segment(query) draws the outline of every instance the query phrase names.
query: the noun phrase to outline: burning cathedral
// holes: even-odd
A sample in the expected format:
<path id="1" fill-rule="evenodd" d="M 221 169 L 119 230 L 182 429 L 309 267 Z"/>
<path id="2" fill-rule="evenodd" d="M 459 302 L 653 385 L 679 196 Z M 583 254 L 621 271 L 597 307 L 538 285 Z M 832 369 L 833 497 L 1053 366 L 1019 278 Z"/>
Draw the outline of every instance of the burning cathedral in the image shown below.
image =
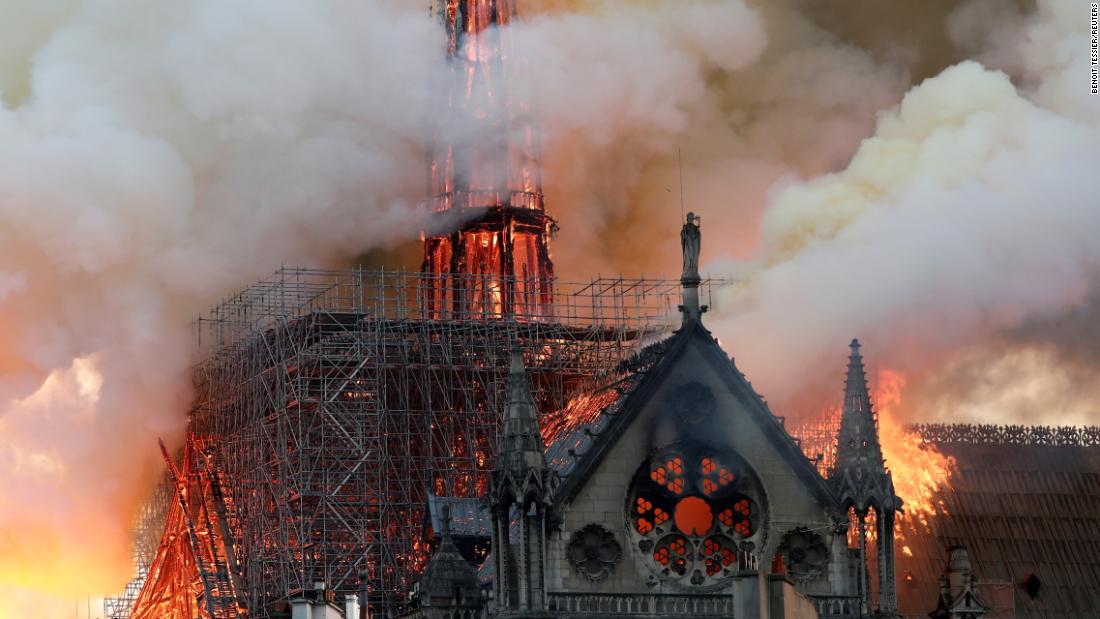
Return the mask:
<path id="1" fill-rule="evenodd" d="M 571 283 L 555 277 L 549 246 L 557 226 L 544 205 L 537 136 L 530 106 L 513 90 L 509 23 L 517 17 L 513 0 L 438 0 L 432 9 L 448 38 L 450 60 L 436 140 L 428 155 L 429 205 L 444 223 L 426 236 L 420 271 L 284 269 L 228 299 L 197 323 L 204 359 L 194 367 L 195 401 L 182 453 L 164 453 L 168 474 L 138 521 L 135 556 L 139 575 L 121 596 L 106 601 L 105 616 L 131 619 L 385 617 L 486 619 L 492 617 L 798 617 L 1001 616 L 982 569 L 1003 570 L 1009 599 L 1053 600 L 1049 608 L 1089 608 L 1092 598 L 1059 598 L 1044 570 L 1047 560 L 994 555 L 987 540 L 1023 535 L 1006 519 L 1007 533 L 942 528 L 907 543 L 896 557 L 895 522 L 905 510 L 884 459 L 859 342 L 851 340 L 840 418 L 824 435 L 832 457 L 826 463 L 771 410 L 704 325 L 711 284 L 698 273 L 701 225 L 690 213 L 680 229 L 683 261 L 679 280 L 610 278 Z M 928 442 L 978 442 L 973 428 L 922 428 Z M 1073 445 L 1094 459 L 1100 436 L 1060 431 L 1065 441 L 1023 447 Z M 956 522 L 984 503 L 980 497 L 955 501 Z M 1081 475 L 1073 464 L 1059 460 L 1054 474 Z M 1100 483 L 1080 493 L 1100 508 Z M 998 445 L 997 429 L 987 430 L 985 444 Z M 1100 575 L 1095 559 L 1079 573 Z"/>

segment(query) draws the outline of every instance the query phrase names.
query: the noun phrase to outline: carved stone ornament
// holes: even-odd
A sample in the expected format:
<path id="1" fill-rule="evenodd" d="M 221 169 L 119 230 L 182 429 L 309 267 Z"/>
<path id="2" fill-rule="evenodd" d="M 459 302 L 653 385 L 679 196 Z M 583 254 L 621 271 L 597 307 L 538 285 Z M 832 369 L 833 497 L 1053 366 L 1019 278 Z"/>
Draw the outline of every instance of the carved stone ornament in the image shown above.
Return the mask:
<path id="1" fill-rule="evenodd" d="M 610 531 L 602 526 L 592 523 L 573 533 L 567 548 L 567 556 L 577 572 L 593 581 L 601 581 L 611 573 L 622 556 L 622 548 Z"/>
<path id="2" fill-rule="evenodd" d="M 828 563 L 830 553 L 827 545 L 822 537 L 816 533 L 805 528 L 800 527 L 787 532 L 782 539 L 779 551 L 785 555 L 787 572 L 788 576 L 797 583 L 804 583 L 813 580 L 820 576 Z"/>

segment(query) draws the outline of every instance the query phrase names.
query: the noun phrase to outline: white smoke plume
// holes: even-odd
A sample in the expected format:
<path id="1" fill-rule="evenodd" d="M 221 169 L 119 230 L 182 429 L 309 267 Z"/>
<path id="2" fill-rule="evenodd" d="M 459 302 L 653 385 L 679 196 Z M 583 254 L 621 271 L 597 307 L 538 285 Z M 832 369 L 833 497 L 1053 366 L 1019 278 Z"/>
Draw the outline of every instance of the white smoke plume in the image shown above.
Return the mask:
<path id="1" fill-rule="evenodd" d="M 0 322 L 4 326 L 0 374 L 0 588 L 15 604 L 0 607 L 0 616 L 71 617 L 71 601 L 50 608 L 46 596 L 75 597 L 119 590 L 129 575 L 128 530 L 133 512 L 160 469 L 156 438 L 178 441 L 186 422 L 192 318 L 223 296 L 286 263 L 320 265 L 345 263 L 361 252 L 415 237 L 425 222 L 415 204 L 422 197 L 431 67 L 443 60 L 443 38 L 421 4 L 395 0 L 339 0 L 321 3 L 137 0 L 0 0 Z M 531 93 L 545 98 L 548 149 L 558 149 L 574 133 L 591 142 L 621 142 L 659 123 L 664 136 L 680 131 L 693 104 L 707 95 L 706 70 L 743 68 L 760 52 L 764 39 L 758 19 L 742 3 L 693 1 L 677 12 L 671 2 L 640 5 L 622 17 L 556 8 L 522 35 L 549 79 Z M 603 80 L 586 79 L 569 64 L 581 60 L 593 67 L 606 58 Z M 583 86 L 589 109 L 578 109 L 560 92 Z M 598 133 L 609 114 L 622 119 Z M 573 44 L 590 51 L 578 59 Z M 562 208 L 566 226 L 574 215 Z"/>
<path id="2" fill-rule="evenodd" d="M 119 590 L 130 575 L 128 528 L 135 508 L 160 469 L 156 438 L 179 441 L 190 394 L 191 320 L 226 293 L 278 268 L 281 263 L 331 264 L 392 240 L 415 237 L 421 224 L 416 204 L 422 190 L 423 105 L 429 65 L 443 57 L 442 42 L 423 10 L 399 1 L 267 2 L 176 2 L 155 0 L 3 1 L 0 7 L 0 323 L 0 589 L 80 596 Z M 15 596 L 28 607 L 0 606 L 0 616 L 48 617 L 42 596 Z M 60 616 L 72 617 L 72 603 L 61 605 Z"/>
<path id="3" fill-rule="evenodd" d="M 844 166 L 862 138 L 871 133 L 876 112 L 897 102 L 908 86 L 907 66 L 892 59 L 875 60 L 866 50 L 842 41 L 813 22 L 796 3 L 674 2 L 611 2 L 591 0 L 580 14 L 529 17 L 519 40 L 532 61 L 534 98 L 544 122 L 546 185 L 552 211 L 567 221 L 554 248 L 556 261 L 564 272 L 671 274 L 677 261 L 680 214 L 677 151 L 682 151 L 686 208 L 707 215 L 707 227 L 723 239 L 723 244 L 705 243 L 705 255 L 749 256 L 759 241 L 759 223 L 770 185 L 785 175 L 811 176 Z"/>
<path id="4" fill-rule="evenodd" d="M 1040 3 L 1034 15 L 995 29 L 1017 32 L 1016 49 L 995 49 L 988 57 L 1016 75 L 1019 86 L 1007 74 L 970 61 L 953 66 L 911 90 L 898 107 L 881 114 L 874 136 L 863 141 L 848 167 L 837 173 L 777 186 L 764 215 L 762 241 L 754 262 L 736 266 L 742 281 L 728 292 L 719 329 L 751 356 L 746 365 L 766 393 L 788 396 L 800 386 L 839 376 L 847 339 L 859 335 L 869 344 L 868 355 L 878 365 L 911 374 L 910 418 L 931 421 L 1012 422 L 1067 424 L 1100 422 L 1096 374 L 1082 382 L 1080 370 L 1061 361 L 1057 346 L 1011 337 L 1015 331 L 1081 311 L 1097 293 L 1100 262 L 1100 221 L 1094 177 L 1100 166 L 1100 99 L 1088 93 L 1087 16 L 1072 3 Z M 990 5 L 980 2 L 961 7 L 955 25 Z"/>

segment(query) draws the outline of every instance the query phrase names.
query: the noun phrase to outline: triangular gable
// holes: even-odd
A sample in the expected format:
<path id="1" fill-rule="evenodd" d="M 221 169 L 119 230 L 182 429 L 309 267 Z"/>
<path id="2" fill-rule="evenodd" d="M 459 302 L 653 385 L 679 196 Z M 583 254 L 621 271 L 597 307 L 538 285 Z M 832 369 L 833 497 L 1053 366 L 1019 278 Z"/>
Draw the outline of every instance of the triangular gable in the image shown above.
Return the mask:
<path id="1" fill-rule="evenodd" d="M 589 425 L 599 429 L 587 431 L 586 451 L 570 448 L 570 456 L 576 461 L 566 468 L 568 472 L 554 495 L 554 503 L 559 506 L 572 500 L 625 432 L 650 401 L 665 379 L 693 343 L 703 344 L 698 348 L 730 392 L 759 427 L 773 446 L 791 465 L 796 474 L 819 499 L 828 504 L 839 505 L 824 479 L 781 423 L 729 359 L 713 337 L 698 321 L 692 321 L 663 343 L 663 351 L 658 360 L 624 393 L 613 414 L 601 415 Z M 561 446 L 556 442 L 548 451 L 548 455 L 555 452 L 560 459 Z"/>
<path id="2" fill-rule="evenodd" d="M 979 612 L 983 613 L 988 611 L 988 607 L 981 601 L 968 585 L 964 590 L 962 595 L 951 605 L 949 611 L 953 613 L 970 613 Z"/>

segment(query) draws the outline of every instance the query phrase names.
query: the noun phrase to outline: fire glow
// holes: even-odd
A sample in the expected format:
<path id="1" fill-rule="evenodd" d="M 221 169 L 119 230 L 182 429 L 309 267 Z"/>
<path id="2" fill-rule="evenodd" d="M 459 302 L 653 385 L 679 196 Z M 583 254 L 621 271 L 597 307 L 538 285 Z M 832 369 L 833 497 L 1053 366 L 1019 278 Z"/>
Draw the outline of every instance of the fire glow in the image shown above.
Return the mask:
<path id="1" fill-rule="evenodd" d="M 896 493 L 904 500 L 904 514 L 898 521 L 898 531 L 900 535 L 902 521 L 920 522 L 926 528 L 928 515 L 945 513 L 945 505 L 939 494 L 942 490 L 950 487 L 950 478 L 955 468 L 955 459 L 942 453 L 932 445 L 923 442 L 919 435 L 906 429 L 897 419 L 906 377 L 900 373 L 882 368 L 877 373 L 873 398 L 878 414 L 879 433 L 886 465 L 892 474 Z"/>

